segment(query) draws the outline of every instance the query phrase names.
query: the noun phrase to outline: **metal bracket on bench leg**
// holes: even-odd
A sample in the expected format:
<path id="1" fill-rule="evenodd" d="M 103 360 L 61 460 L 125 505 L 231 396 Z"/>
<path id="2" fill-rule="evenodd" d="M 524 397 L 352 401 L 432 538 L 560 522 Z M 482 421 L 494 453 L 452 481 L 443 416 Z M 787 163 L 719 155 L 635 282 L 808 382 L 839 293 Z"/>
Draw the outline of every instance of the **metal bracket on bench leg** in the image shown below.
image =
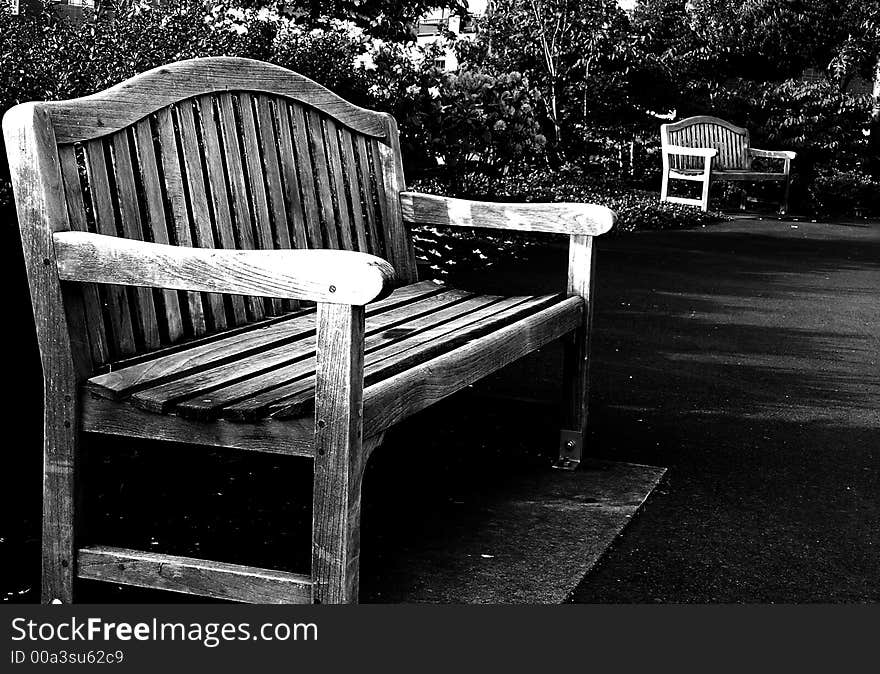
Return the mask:
<path id="1" fill-rule="evenodd" d="M 579 432 L 567 430 L 560 431 L 560 443 L 559 458 L 553 465 L 554 468 L 562 470 L 575 470 L 581 462 L 583 450 L 583 435 Z"/>

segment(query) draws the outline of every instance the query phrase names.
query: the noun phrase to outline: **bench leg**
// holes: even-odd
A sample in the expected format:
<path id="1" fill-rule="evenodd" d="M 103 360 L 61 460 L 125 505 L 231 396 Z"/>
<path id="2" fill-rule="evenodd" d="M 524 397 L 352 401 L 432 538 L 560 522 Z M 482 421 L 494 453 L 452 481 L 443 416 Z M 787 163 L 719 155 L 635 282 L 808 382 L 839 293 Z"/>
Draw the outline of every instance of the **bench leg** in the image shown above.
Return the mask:
<path id="1" fill-rule="evenodd" d="M 667 200 L 668 195 L 669 181 L 669 174 L 668 169 L 664 166 L 663 174 L 662 178 L 661 187 L 660 201 L 662 202 Z"/>
<path id="2" fill-rule="evenodd" d="M 560 439 L 559 457 L 554 467 L 559 469 L 576 470 L 582 459 L 588 419 L 589 368 L 589 347 L 592 320 L 594 264 L 595 255 L 592 237 L 574 235 L 570 237 L 569 256 L 568 295 L 580 295 L 586 301 L 582 325 L 568 336 L 564 344 L 563 375 L 564 416 Z"/>
<path id="3" fill-rule="evenodd" d="M 788 206 L 790 189 L 790 177 L 786 176 L 784 183 L 783 198 L 780 207 L 779 214 L 783 216 L 787 214 L 788 210 Z"/>
<path id="4" fill-rule="evenodd" d="M 51 399 L 47 394 L 44 417 L 44 445 L 41 598 L 43 604 L 60 603 L 72 603 L 75 566 L 74 524 L 76 507 L 76 465 L 79 447 L 76 417 L 77 410 L 75 398 L 71 393 L 60 400 Z"/>
<path id="5" fill-rule="evenodd" d="M 317 321 L 316 445 L 313 493 L 312 574 L 315 603 L 358 603 L 361 489 L 365 457 L 362 434 L 364 308 L 345 305 L 318 304 Z"/>
<path id="6" fill-rule="evenodd" d="M 700 202 L 702 211 L 707 213 L 708 209 L 709 197 L 711 178 L 711 158 L 709 157 L 704 158 L 705 166 L 703 175 L 701 201 Z"/>

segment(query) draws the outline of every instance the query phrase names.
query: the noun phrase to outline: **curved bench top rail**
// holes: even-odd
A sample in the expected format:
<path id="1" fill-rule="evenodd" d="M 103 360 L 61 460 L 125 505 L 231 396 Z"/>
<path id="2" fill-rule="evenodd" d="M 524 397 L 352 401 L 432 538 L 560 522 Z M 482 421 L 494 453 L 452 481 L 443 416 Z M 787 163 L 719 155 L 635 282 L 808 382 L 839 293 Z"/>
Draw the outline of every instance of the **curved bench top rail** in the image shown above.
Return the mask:
<path id="1" fill-rule="evenodd" d="M 204 94 L 227 91 L 246 91 L 284 96 L 311 106 L 331 116 L 354 131 L 371 137 L 386 138 L 388 129 L 387 114 L 364 109 L 348 102 L 321 85 L 299 74 L 279 66 L 255 60 L 235 57 L 210 57 L 180 61 L 147 71 L 99 93 L 76 99 L 42 103 L 50 112 L 58 144 L 81 142 L 104 136 L 125 128 L 146 116 L 181 100 Z"/>
<path id="2" fill-rule="evenodd" d="M 745 128 L 739 127 L 725 120 L 711 116 L 694 116 L 680 120 L 677 122 L 661 125 L 661 128 L 667 133 L 674 132 L 698 124 L 716 124 L 725 128 L 739 135 L 747 135 L 749 131 Z"/>

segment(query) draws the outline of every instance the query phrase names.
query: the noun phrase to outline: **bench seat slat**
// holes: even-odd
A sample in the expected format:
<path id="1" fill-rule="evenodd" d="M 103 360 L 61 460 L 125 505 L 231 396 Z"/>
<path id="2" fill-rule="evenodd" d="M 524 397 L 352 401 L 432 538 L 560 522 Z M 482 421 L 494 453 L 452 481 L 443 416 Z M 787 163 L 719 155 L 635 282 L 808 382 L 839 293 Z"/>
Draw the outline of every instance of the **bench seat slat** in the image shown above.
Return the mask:
<path id="1" fill-rule="evenodd" d="M 123 406 L 138 410 L 136 414 L 176 420 L 184 426 L 189 419 L 212 423 L 221 417 L 234 421 L 265 422 L 267 416 L 282 421 L 306 414 L 314 405 L 316 360 L 315 313 L 305 311 L 297 317 L 256 330 L 241 332 L 233 337 L 217 340 L 90 379 L 86 388 L 106 398 L 126 401 Z M 418 283 L 418 293 L 411 287 L 396 291 L 410 300 L 394 302 L 394 295 L 369 307 L 365 336 L 365 383 L 371 385 L 497 332 L 513 328 L 513 335 L 534 330 L 529 322 L 536 315 L 563 303 L 576 313 L 581 306 L 558 295 L 505 297 L 450 290 L 432 283 Z M 566 326 L 572 322 L 565 311 L 560 316 L 560 323 Z M 122 429 L 100 431 L 119 434 Z M 155 413 L 173 413 L 171 418 Z M 86 430 L 98 430 L 93 424 Z"/>
<path id="2" fill-rule="evenodd" d="M 310 577 L 305 575 L 227 563 L 113 547 L 79 547 L 77 555 L 77 574 L 81 578 L 240 602 L 270 604 L 311 604 L 313 583 Z"/>
<path id="3" fill-rule="evenodd" d="M 290 364 L 272 368 L 205 393 L 197 392 L 191 398 L 179 401 L 173 408 L 181 415 L 210 419 L 222 415 L 239 420 L 248 420 L 263 416 L 268 403 L 276 401 L 285 394 L 276 392 L 298 386 L 314 389 L 314 375 L 316 370 L 315 339 L 308 339 L 300 344 L 308 352 L 304 358 Z M 470 298 L 465 294 L 445 293 L 421 304 L 418 313 L 411 313 L 410 306 L 404 307 L 406 313 L 395 316 L 398 312 L 390 312 L 366 321 L 365 351 L 369 353 L 405 339 L 420 325 L 430 326 L 496 301 L 501 298 L 485 296 Z"/>
<path id="4" fill-rule="evenodd" d="M 522 303 L 524 298 L 505 299 L 497 296 L 477 296 L 422 316 L 415 316 L 406 322 L 386 331 L 370 334 L 365 341 L 365 379 L 376 378 L 377 372 L 375 366 L 389 356 L 409 349 L 428 340 L 425 336 L 431 334 L 435 348 L 449 350 L 454 340 L 467 339 L 466 335 L 456 333 L 461 328 L 500 311 L 509 303 Z M 219 400 L 217 407 L 223 407 L 222 412 L 227 418 L 244 421 L 252 420 L 266 415 L 271 409 L 285 416 L 296 415 L 311 409 L 315 393 L 315 361 L 312 357 L 297 373 L 296 377 L 286 377 L 284 372 L 272 373 L 265 379 L 274 381 L 274 387 L 263 386 L 264 391 L 247 397 L 239 396 L 239 401 L 232 399 L 229 404 Z M 442 335 L 448 337 L 444 342 L 439 341 Z M 425 353 L 422 360 L 431 356 Z"/>
<path id="5" fill-rule="evenodd" d="M 461 390 L 471 384 L 577 328 L 583 320 L 584 303 L 582 297 L 570 297 L 539 312 L 463 345 L 428 361 L 368 387 L 364 390 L 364 427 L 371 434 L 379 433 L 417 412 Z"/>
<path id="6" fill-rule="evenodd" d="M 132 396 L 132 401 L 138 406 L 151 411 L 167 412 L 179 401 L 197 396 L 203 396 L 212 391 L 223 386 L 236 384 L 245 380 L 303 360 L 316 350 L 316 338 L 313 328 L 294 341 L 266 350 L 214 366 L 209 369 L 202 369 L 172 379 L 166 383 L 136 392 Z M 414 310 L 426 313 L 432 311 L 438 303 L 460 301 L 464 296 L 458 291 L 425 299 L 419 302 Z M 380 314 L 370 327 L 369 333 L 395 325 L 411 313 L 408 306 L 403 316 L 394 311 Z"/>
<path id="7" fill-rule="evenodd" d="M 86 388 L 98 395 L 115 399 L 125 397 L 141 389 L 163 383 L 171 379 L 273 347 L 314 333 L 314 310 L 312 309 L 261 324 L 253 324 L 237 331 L 230 331 L 169 352 L 157 352 L 150 358 L 93 377 L 87 381 Z M 432 282 L 423 282 L 395 290 L 388 298 L 369 305 L 366 312 L 370 315 L 393 310 L 410 303 L 417 303 L 440 294 L 445 288 Z"/>
<path id="8" fill-rule="evenodd" d="M 370 354 L 365 359 L 365 386 L 397 374 L 412 366 L 426 361 L 442 353 L 447 352 L 471 340 L 485 335 L 493 330 L 536 312 L 559 301 L 557 296 L 507 298 L 456 320 L 432 328 Z M 287 418 L 299 416 L 309 411 L 314 404 L 314 378 L 300 383 L 299 390 L 293 391 L 285 398 L 272 403 L 268 408 L 272 418 Z M 230 418 L 238 418 L 233 413 L 240 411 L 235 406 L 225 410 Z"/>

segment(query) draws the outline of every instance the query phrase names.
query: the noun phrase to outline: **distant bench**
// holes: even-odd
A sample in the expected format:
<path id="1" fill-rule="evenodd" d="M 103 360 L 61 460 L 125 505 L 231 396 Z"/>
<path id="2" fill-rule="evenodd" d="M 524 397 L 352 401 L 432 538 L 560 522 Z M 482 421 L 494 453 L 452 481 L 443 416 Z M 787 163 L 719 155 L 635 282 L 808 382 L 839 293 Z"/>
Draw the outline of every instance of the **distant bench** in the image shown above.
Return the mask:
<path id="1" fill-rule="evenodd" d="M 780 208 L 781 215 L 787 212 L 790 181 L 790 166 L 797 153 L 789 151 L 773 151 L 751 148 L 748 130 L 711 116 L 695 116 L 673 123 L 661 125 L 660 130 L 662 150 L 663 172 L 660 201 L 699 205 L 704 212 L 708 210 L 709 190 L 711 181 L 784 181 L 784 193 Z M 702 182 L 702 193 L 700 199 L 669 196 L 668 190 L 670 179 Z M 754 158 L 765 158 L 783 160 L 781 172 L 753 170 L 752 163 Z"/>

